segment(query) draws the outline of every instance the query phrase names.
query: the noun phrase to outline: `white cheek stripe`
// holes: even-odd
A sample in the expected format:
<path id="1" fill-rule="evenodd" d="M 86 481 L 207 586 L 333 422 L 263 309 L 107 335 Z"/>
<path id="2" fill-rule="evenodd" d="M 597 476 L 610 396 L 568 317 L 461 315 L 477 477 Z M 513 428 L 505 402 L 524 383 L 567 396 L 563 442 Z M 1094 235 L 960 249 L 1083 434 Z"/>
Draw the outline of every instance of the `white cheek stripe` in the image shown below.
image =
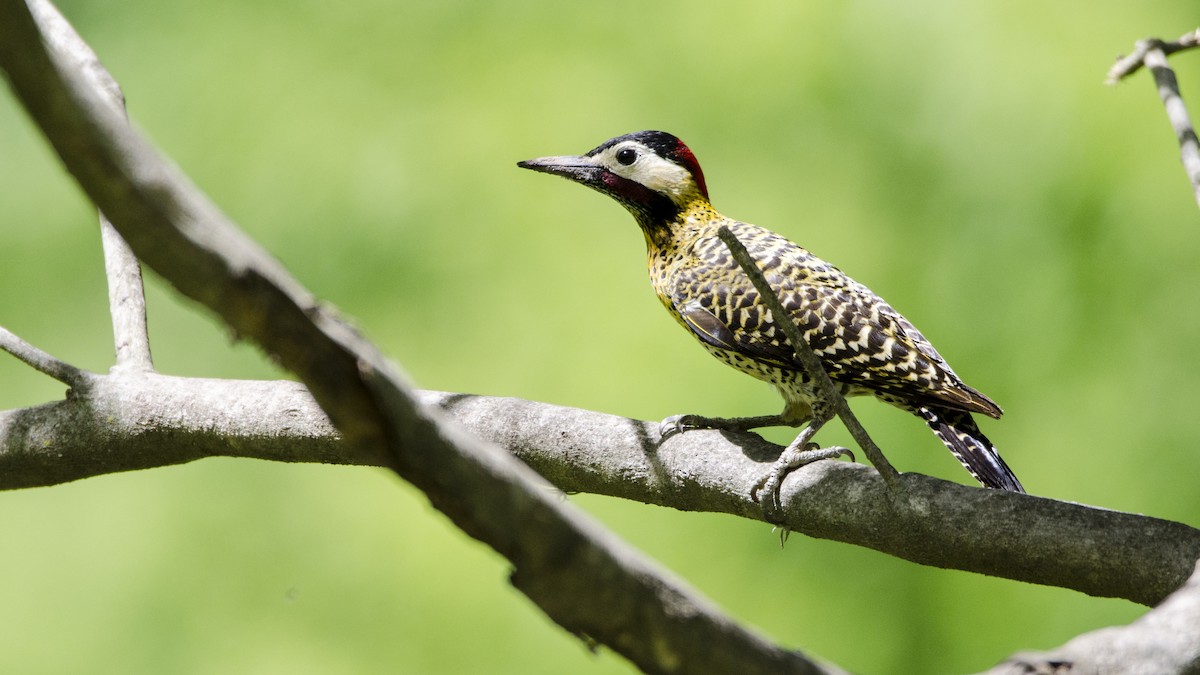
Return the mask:
<path id="1" fill-rule="evenodd" d="M 655 191 L 669 196 L 676 204 L 683 204 L 698 188 L 693 178 L 688 170 L 657 155 L 641 144 L 620 144 L 608 149 L 596 157 L 596 162 L 617 175 L 639 183 Z M 637 161 L 627 166 L 616 161 L 615 154 L 626 147 L 635 147 L 639 154 Z"/>

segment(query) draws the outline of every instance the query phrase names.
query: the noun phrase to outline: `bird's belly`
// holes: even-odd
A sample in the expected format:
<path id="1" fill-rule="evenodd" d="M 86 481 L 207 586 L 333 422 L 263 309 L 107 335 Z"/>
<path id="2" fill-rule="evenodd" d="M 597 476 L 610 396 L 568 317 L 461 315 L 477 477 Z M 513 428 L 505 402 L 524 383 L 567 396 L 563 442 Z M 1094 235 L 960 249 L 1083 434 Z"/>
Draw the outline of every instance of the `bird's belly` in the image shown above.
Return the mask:
<path id="1" fill-rule="evenodd" d="M 799 371 L 782 369 L 759 361 L 739 353 L 723 349 L 701 342 L 702 346 L 711 354 L 719 360 L 741 372 L 781 388 L 786 385 L 793 386 L 800 380 L 804 383 L 808 382 L 808 377 Z"/>
<path id="2" fill-rule="evenodd" d="M 805 404 L 811 403 L 815 396 L 813 389 L 815 385 L 806 373 L 798 369 L 784 369 L 751 358 L 733 351 L 726 350 L 701 342 L 702 346 L 717 359 L 739 371 L 775 386 L 786 401 L 790 404 L 800 403 Z M 863 395 L 875 395 L 874 391 L 862 386 L 833 381 L 845 398 Z"/>

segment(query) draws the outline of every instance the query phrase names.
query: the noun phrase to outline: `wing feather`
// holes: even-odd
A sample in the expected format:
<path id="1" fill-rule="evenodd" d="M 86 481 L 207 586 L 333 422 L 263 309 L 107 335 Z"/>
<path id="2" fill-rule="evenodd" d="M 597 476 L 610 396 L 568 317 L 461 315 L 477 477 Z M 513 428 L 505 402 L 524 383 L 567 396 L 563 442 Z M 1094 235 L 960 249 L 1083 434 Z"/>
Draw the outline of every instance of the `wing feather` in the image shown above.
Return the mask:
<path id="1" fill-rule="evenodd" d="M 756 228 L 749 238 L 736 231 L 760 266 L 812 349 L 819 355 L 832 379 L 902 399 L 999 417 L 1002 411 L 991 399 L 963 383 L 929 341 L 904 317 L 876 294 L 809 252 L 773 234 Z M 697 252 L 708 265 L 704 270 L 679 270 L 668 300 L 687 328 L 702 342 L 783 369 L 802 369 L 782 331 L 770 323 L 769 313 L 749 280 L 727 254 L 723 243 L 713 236 L 714 241 L 697 243 Z M 713 275 L 713 266 L 723 268 L 725 274 Z"/>

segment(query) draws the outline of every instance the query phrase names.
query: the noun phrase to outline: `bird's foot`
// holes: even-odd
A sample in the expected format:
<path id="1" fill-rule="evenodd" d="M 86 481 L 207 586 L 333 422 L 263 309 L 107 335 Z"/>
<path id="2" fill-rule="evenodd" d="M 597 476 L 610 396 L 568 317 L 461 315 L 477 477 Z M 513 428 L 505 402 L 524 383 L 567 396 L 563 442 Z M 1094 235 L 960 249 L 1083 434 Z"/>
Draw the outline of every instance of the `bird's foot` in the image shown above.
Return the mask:
<path id="1" fill-rule="evenodd" d="M 762 506 L 765 519 L 773 524 L 782 525 L 782 507 L 780 495 L 783 480 L 793 471 L 808 464 L 821 460 L 847 456 L 853 462 L 855 458 L 853 452 L 847 448 L 839 446 L 820 448 L 816 443 L 808 443 L 801 447 L 788 446 L 783 452 L 770 471 L 754 485 L 750 493 L 751 498 Z M 782 539 L 786 540 L 786 528 Z"/>
<path id="2" fill-rule="evenodd" d="M 757 428 L 769 426 L 793 426 L 793 424 L 784 420 L 782 415 L 773 415 L 727 418 L 707 417 L 689 414 L 668 416 L 660 424 L 660 432 L 661 440 L 665 440 L 676 434 L 695 429 L 715 429 L 742 432 Z"/>

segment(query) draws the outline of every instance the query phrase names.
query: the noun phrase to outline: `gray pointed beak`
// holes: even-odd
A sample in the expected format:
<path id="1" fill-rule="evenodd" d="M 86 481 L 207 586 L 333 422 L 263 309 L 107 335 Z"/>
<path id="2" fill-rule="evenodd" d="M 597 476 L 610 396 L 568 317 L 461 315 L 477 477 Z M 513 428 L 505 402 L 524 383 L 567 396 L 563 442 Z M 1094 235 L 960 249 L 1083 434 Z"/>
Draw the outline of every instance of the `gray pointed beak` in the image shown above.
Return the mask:
<path id="1" fill-rule="evenodd" d="M 518 167 L 560 176 L 611 197 L 628 209 L 640 222 L 649 223 L 665 222 L 678 214 L 678 208 L 667 194 L 658 192 L 634 180 L 620 176 L 604 166 L 592 155 L 576 156 L 549 156 L 518 162 Z"/>
<path id="2" fill-rule="evenodd" d="M 549 156 L 523 161 L 517 163 L 518 167 L 561 176 L 580 183 L 592 184 L 597 182 L 603 170 L 595 164 L 591 157 L 583 156 Z"/>

